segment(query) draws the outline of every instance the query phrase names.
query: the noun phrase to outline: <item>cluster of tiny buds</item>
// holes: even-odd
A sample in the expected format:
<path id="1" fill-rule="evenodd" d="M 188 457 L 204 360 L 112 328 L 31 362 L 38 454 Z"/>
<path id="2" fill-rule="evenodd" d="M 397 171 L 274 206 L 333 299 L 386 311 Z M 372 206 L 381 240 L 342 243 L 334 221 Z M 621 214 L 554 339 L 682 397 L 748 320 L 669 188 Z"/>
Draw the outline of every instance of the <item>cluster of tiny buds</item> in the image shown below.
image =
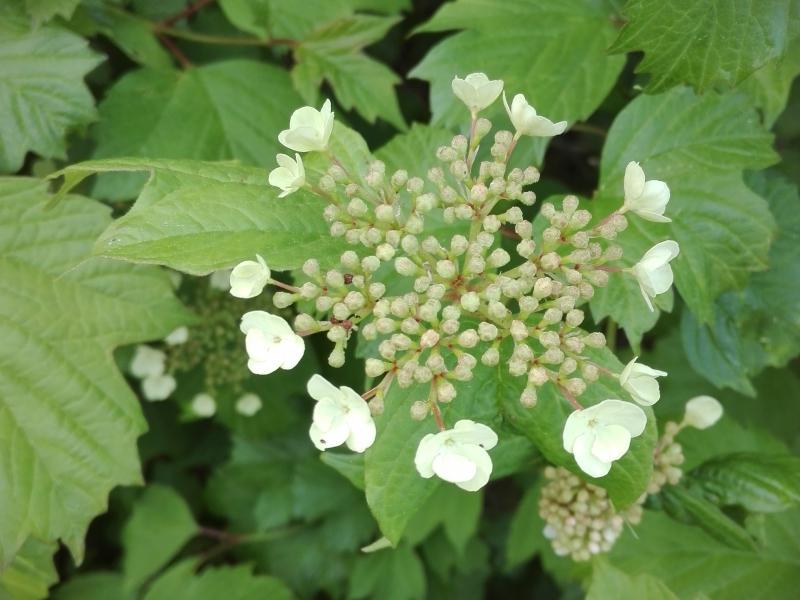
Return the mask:
<path id="1" fill-rule="evenodd" d="M 429 169 L 426 182 L 400 169 L 387 176 L 384 162 L 373 161 L 364 177 L 356 178 L 335 161 L 320 179 L 317 188 L 329 203 L 324 212 L 332 233 L 369 252 L 350 250 L 341 255 L 340 268 L 323 271 L 316 260 L 307 260 L 302 269 L 307 281 L 274 295 L 273 302 L 280 309 L 297 302 L 302 310 L 293 324 L 300 335 L 323 331 L 334 345 L 328 361 L 334 368 L 343 365 L 346 345 L 357 329 L 366 341 L 377 341 L 377 354 L 365 362 L 369 377 L 388 375 L 402 387 L 431 382 L 431 399 L 410 408 L 413 418 L 424 418 L 428 413 L 422 406 L 452 401 L 457 393 L 452 381 L 469 381 L 478 362 L 492 367 L 501 361 L 500 345 L 509 338 L 514 347 L 506 366 L 513 377 L 528 377 L 520 402 L 527 407 L 536 406 L 538 387 L 553 382 L 573 401 L 601 374 L 601 369 L 583 356 L 584 348 L 605 346 L 604 335 L 580 330 L 585 315 L 579 306 L 593 296 L 595 288 L 608 284 L 607 263 L 621 258 L 621 247 L 605 243 L 627 223 L 622 214 L 589 228 L 592 216 L 573 195 L 564 197 L 559 211 L 552 203 L 543 204 L 540 212 L 549 223 L 537 248 L 533 225 L 515 203 L 534 204 L 536 195 L 525 188 L 540 179 L 536 167 L 508 169 L 507 160 L 515 142 L 510 131 L 497 132 L 492 150 L 494 160 L 481 163 L 476 178 L 471 176 L 475 149 L 492 124 L 483 118 L 477 119 L 472 140 L 459 134 L 435 153 L 444 166 Z M 447 223 L 465 222 L 463 229 L 446 240 L 424 234 L 426 215 L 437 208 Z M 410 292 L 390 296 L 381 280 L 381 266 L 386 263 L 409 282 Z M 516 239 L 516 259 L 498 243 L 501 232 Z"/>

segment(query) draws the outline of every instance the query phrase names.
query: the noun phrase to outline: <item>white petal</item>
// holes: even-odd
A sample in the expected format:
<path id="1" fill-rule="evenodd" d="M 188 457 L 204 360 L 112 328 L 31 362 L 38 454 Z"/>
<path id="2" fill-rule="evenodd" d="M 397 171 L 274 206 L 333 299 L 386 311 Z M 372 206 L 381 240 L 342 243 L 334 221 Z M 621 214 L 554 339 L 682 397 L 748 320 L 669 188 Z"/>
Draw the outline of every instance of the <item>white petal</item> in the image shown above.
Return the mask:
<path id="1" fill-rule="evenodd" d="M 279 346 L 280 350 L 283 354 L 283 358 L 281 364 L 281 369 L 288 370 L 293 368 L 297 365 L 304 354 L 305 347 L 303 338 L 293 333 L 283 338 Z"/>
<path id="2" fill-rule="evenodd" d="M 477 465 L 470 458 L 455 450 L 445 447 L 433 460 L 432 467 L 435 474 L 443 480 L 453 483 L 465 482 L 471 480 L 477 474 Z"/>
<path id="3" fill-rule="evenodd" d="M 347 448 L 355 452 L 362 453 L 374 443 L 376 435 L 376 427 L 374 422 L 371 418 L 370 420 L 355 424 L 350 421 L 350 434 L 346 441 Z"/>
<path id="4" fill-rule="evenodd" d="M 164 340 L 166 344 L 171 346 L 180 345 L 188 341 L 189 335 L 189 331 L 187 327 L 181 326 L 172 331 Z"/>
<path id="5" fill-rule="evenodd" d="M 636 200 L 642 195 L 645 185 L 645 174 L 643 170 L 637 162 L 631 161 L 626 167 L 624 178 L 624 196 L 626 204 Z"/>
<path id="6" fill-rule="evenodd" d="M 474 445 L 464 445 L 461 449 L 462 454 L 473 462 L 476 467 L 476 474 L 469 480 L 455 483 L 459 487 L 467 491 L 477 491 L 486 485 L 490 478 L 493 466 L 491 459 L 488 453 L 484 448 Z"/>
<path id="7" fill-rule="evenodd" d="M 344 411 L 342 406 L 335 399 L 326 397 L 318 401 L 315 405 L 313 411 L 313 422 L 319 427 L 321 431 L 326 431 L 334 427 L 334 424 L 344 419 Z"/>
<path id="8" fill-rule="evenodd" d="M 344 444 L 350 434 L 349 428 L 344 420 L 334 421 L 334 425 L 331 429 L 323 430 L 316 422 L 312 424 L 309 434 L 316 447 L 322 451 L 328 448 L 337 447 Z"/>
<path id="9" fill-rule="evenodd" d="M 136 349 L 134 356 L 130 365 L 130 372 L 134 377 L 141 378 L 160 375 L 164 372 L 165 366 L 166 355 L 161 351 L 146 345 L 138 345 Z"/>
<path id="10" fill-rule="evenodd" d="M 488 450 L 495 447 L 498 441 L 498 436 L 492 429 L 485 425 L 466 419 L 459 421 L 455 424 L 451 434 L 452 438 L 460 443 L 467 444 L 474 444 L 482 447 Z"/>
<path id="11" fill-rule="evenodd" d="M 146 399 L 152 401 L 157 401 L 164 400 L 172 394 L 176 387 L 176 380 L 170 375 L 164 373 L 159 375 L 152 375 L 147 377 L 142 380 L 142 392 Z"/>
<path id="12" fill-rule="evenodd" d="M 355 422 L 363 422 L 372 419 L 371 414 L 367 402 L 354 390 L 343 385 L 340 389 L 341 394 L 340 399 L 342 406 L 347 408 L 348 412 L 348 419 L 351 419 Z"/>
<path id="13" fill-rule="evenodd" d="M 643 432 L 647 422 L 647 418 L 643 410 L 634 404 L 616 399 L 607 399 L 600 403 L 584 410 L 585 413 L 591 411 L 591 417 L 598 420 L 605 425 L 620 425 L 626 428 L 632 437 L 636 437 Z"/>
<path id="14" fill-rule="evenodd" d="M 342 394 L 340 390 L 321 376 L 315 373 L 309 380 L 307 384 L 307 391 L 312 398 L 319 401 L 325 398 L 333 399 L 338 401 Z"/>
<path id="15" fill-rule="evenodd" d="M 643 405 L 650 406 L 656 403 L 660 398 L 660 388 L 656 378 L 647 375 L 634 374 L 623 386 L 631 395 L 636 402 Z"/>
<path id="16" fill-rule="evenodd" d="M 663 213 L 670 199 L 670 190 L 665 182 L 658 180 L 651 180 L 646 182 L 642 193 L 637 203 L 640 208 L 649 211 L 661 214 Z"/>
<path id="17" fill-rule="evenodd" d="M 592 454 L 591 449 L 596 437 L 593 433 L 587 433 L 578 437 L 575 441 L 573 454 L 577 463 L 581 470 L 593 477 L 603 477 L 610 471 L 611 463 L 601 461 Z"/>
<path id="18" fill-rule="evenodd" d="M 246 393 L 237 400 L 235 406 L 237 413 L 249 417 L 253 416 L 261 410 L 262 406 L 262 401 L 258 395 L 251 393 Z"/>
<path id="19" fill-rule="evenodd" d="M 573 451 L 575 442 L 577 438 L 587 432 L 588 428 L 588 422 L 591 417 L 591 413 L 587 413 L 588 409 L 574 411 L 569 415 L 565 424 L 562 436 L 563 446 L 567 452 L 572 453 Z"/>
<path id="20" fill-rule="evenodd" d="M 205 393 L 199 393 L 192 399 L 191 406 L 192 412 L 199 417 L 207 418 L 213 416 L 216 412 L 216 402 L 213 397 Z"/>
<path id="21" fill-rule="evenodd" d="M 442 447 L 443 439 L 437 434 L 427 434 L 421 440 L 418 446 L 415 456 L 415 466 L 419 474 L 424 478 L 431 478 L 434 474 L 432 464 Z"/>
<path id="22" fill-rule="evenodd" d="M 598 428 L 591 449 L 593 456 L 602 462 L 609 463 L 619 459 L 626 453 L 629 448 L 631 440 L 631 436 L 627 429 L 620 425 L 609 425 L 604 427 Z"/>
<path id="23" fill-rule="evenodd" d="M 688 401 L 686 405 L 684 421 L 687 424 L 698 429 L 705 429 L 712 426 L 722 417 L 723 411 L 722 405 L 715 399 L 709 396 L 704 395 L 695 397 Z"/>

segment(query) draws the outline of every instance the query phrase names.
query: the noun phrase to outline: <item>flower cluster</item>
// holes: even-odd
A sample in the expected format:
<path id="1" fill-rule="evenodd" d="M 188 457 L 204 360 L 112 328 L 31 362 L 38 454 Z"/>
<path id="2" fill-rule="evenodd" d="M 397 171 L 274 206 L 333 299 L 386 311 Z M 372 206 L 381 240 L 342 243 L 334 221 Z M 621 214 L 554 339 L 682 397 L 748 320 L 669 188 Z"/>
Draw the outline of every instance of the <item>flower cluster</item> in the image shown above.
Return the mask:
<path id="1" fill-rule="evenodd" d="M 268 180 L 284 197 L 303 189 L 324 199 L 330 234 L 353 246 L 341 255 L 338 268 L 324 269 L 316 259 L 307 259 L 295 284 L 275 280 L 262 257 L 239 264 L 231 273 L 231 294 L 250 299 L 270 284 L 280 288 L 272 297 L 276 308 L 299 307 L 292 327 L 281 318 L 261 311 L 245 313 L 241 323 L 253 373 L 264 374 L 293 367 L 302 356 L 305 336 L 323 332 L 334 346 L 327 360 L 333 368 L 344 365 L 346 348 L 357 332 L 373 349 L 366 361 L 366 375 L 379 381 L 363 395 L 313 379 L 308 390 L 317 401 L 310 437 L 321 450 L 345 443 L 355 451 L 364 451 L 374 438 L 371 414 L 380 414 L 390 385 L 421 390 L 408 408 L 412 419 L 432 418 L 441 432 L 421 440 L 415 464 L 422 477 L 438 476 L 470 490 L 484 486 L 493 467 L 488 454 L 497 437 L 487 426 L 464 419 L 448 430 L 440 406 L 456 399 L 460 382 L 470 381 L 478 364 L 505 367 L 510 375 L 526 382 L 519 400 L 524 407 L 536 406 L 542 386 L 556 386 L 575 410 L 564 431 L 564 445 L 588 474 L 602 477 L 627 450 L 632 437 L 641 434 L 647 417 L 637 405 L 615 398 L 584 410 L 578 399 L 599 376 L 616 377 L 636 402 L 648 405 L 658 400 L 657 371 L 633 362 L 622 373 L 612 373 L 587 357 L 587 349 L 604 347 L 604 335 L 583 330 L 584 305 L 617 271 L 636 278 L 648 306 L 672 285 L 671 261 L 679 251 L 673 240 L 655 245 L 631 269 L 618 266 L 623 249 L 612 242 L 631 216 L 662 222 L 670 191 L 662 181 L 647 181 L 641 167 L 633 161 L 626 166 L 623 202 L 618 210 L 597 221 L 575 196 L 566 196 L 558 205 L 544 202 L 539 211 L 544 227 L 536 228 L 524 211 L 538 200 L 530 187 L 540 179 L 536 167 L 512 167 L 509 159 L 522 136 L 550 137 L 562 133 L 568 124 L 541 117 L 521 93 L 508 104 L 501 81 L 476 73 L 452 81 L 453 92 L 469 109 L 471 120 L 467 133 L 436 149 L 438 165 L 419 175 L 400 169 L 391 172 L 377 159 L 355 172 L 345 167 L 330 147 L 335 117 L 327 100 L 320 111 L 308 106 L 298 109 L 278 138 L 296 157 L 280 154 Z M 514 131 L 500 130 L 487 142 L 493 124 L 478 114 L 502 95 Z M 310 151 L 327 162 L 328 168 L 310 180 L 301 155 Z M 515 239 L 512 253 L 501 245 L 502 236 Z M 480 146 L 489 148 L 488 158 L 478 161 Z M 386 287 L 388 271 L 396 273 L 391 286 Z"/>
<path id="2" fill-rule="evenodd" d="M 654 468 L 646 492 L 632 505 L 621 511 L 617 511 L 611 502 L 605 489 L 582 480 L 563 467 L 546 467 L 543 473 L 548 482 L 542 487 L 538 510 L 545 523 L 543 534 L 549 539 L 556 554 L 560 556 L 568 556 L 577 561 L 588 561 L 592 555 L 609 551 L 622 532 L 625 523 L 638 524 L 642 515 L 642 507 L 648 496 L 657 494 L 667 484 L 676 485 L 684 475 L 680 467 L 684 459 L 681 445 L 675 441 L 676 435 L 687 426 L 704 429 L 716 423 L 722 415 L 722 408 L 718 401 L 708 396 L 699 396 L 687 402 L 684 419 L 681 423 L 667 422 L 653 452 Z"/>

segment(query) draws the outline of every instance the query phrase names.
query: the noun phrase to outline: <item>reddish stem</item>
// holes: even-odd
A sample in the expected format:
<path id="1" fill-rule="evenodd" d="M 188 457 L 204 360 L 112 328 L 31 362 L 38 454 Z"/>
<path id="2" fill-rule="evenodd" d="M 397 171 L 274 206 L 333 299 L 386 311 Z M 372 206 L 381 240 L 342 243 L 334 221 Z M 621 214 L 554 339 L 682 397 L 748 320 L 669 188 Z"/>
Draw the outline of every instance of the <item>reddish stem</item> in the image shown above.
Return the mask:
<path id="1" fill-rule="evenodd" d="M 192 67 L 192 64 L 186 56 L 170 38 L 162 34 L 158 34 L 158 38 L 168 50 L 176 59 L 182 68 L 185 69 Z"/>
<path id="2" fill-rule="evenodd" d="M 165 26 L 170 26 L 181 20 L 190 16 L 209 4 L 210 4 L 216 0 L 200 0 L 186 7 L 177 13 L 161 21 L 161 24 Z"/>

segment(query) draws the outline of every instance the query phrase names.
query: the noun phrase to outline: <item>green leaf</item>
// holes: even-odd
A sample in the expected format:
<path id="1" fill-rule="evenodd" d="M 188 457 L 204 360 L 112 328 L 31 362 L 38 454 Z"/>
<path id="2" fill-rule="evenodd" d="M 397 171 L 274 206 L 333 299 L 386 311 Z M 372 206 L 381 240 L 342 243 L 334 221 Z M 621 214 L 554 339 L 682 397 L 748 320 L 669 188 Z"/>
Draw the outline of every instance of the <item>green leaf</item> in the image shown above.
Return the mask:
<path id="1" fill-rule="evenodd" d="M 146 427 L 139 404 L 115 366 L 111 351 L 117 346 L 162 338 L 175 328 L 190 321 L 189 314 L 175 299 L 166 273 L 89 257 L 90 245 L 109 222 L 109 208 L 77 195 L 47 211 L 43 208 L 50 199 L 45 182 L 24 178 L 0 179 L 0 336 L 4 341 L 0 350 L 0 437 L 5 440 L 0 470 L 0 488 L 7 491 L 0 517 L 0 565 L 8 563 L 29 534 L 46 541 L 62 539 L 79 563 L 83 554 L 83 538 L 90 519 L 106 510 L 107 496 L 113 486 L 141 483 L 136 441 Z"/>
<path id="2" fill-rule="evenodd" d="M 691 481 L 701 488 L 706 496 L 721 506 L 739 506 L 751 512 L 777 512 L 800 506 L 800 458 L 789 455 L 770 455 L 751 453 L 736 453 L 707 461 L 690 473 Z"/>
<path id="3" fill-rule="evenodd" d="M 705 2 L 690 0 L 674 0 L 667 2 L 656 0 L 629 0 L 622 11 L 627 21 L 611 51 L 644 51 L 645 55 L 636 71 L 650 74 L 647 90 L 654 93 L 686 82 L 702 92 L 719 85 L 732 87 L 771 60 L 783 55 L 791 38 L 797 34 L 800 27 L 800 11 L 793 0 L 709 0 Z"/>
<path id="4" fill-rule="evenodd" d="M 498 397 L 507 420 L 530 439 L 550 462 L 568 469 L 593 484 L 608 489 L 610 499 L 618 509 L 624 508 L 636 501 L 645 490 L 652 472 L 652 453 L 656 438 L 656 424 L 650 409 L 644 409 L 648 416 L 648 424 L 643 434 L 632 440 L 630 449 L 621 460 L 615 461 L 609 474 L 601 478 L 591 478 L 579 469 L 572 455 L 564 451 L 562 439 L 563 427 L 569 415 L 573 410 L 557 388 L 549 383 L 539 389 L 537 406 L 525 409 L 518 400 L 526 382 L 524 377 L 511 378 L 502 358 L 495 375 L 498 382 Z M 580 398 L 581 405 L 588 406 L 610 398 L 628 398 L 626 394 L 612 378 L 605 377 L 587 387 L 587 391 Z M 609 350 L 585 352 L 597 364 L 615 373 L 621 372 L 623 366 Z"/>
<path id="5" fill-rule="evenodd" d="M 748 175 L 747 183 L 760 195 L 766 198 L 778 226 L 778 233 L 769 250 L 768 270 L 752 274 L 743 291 L 724 294 L 717 302 L 713 321 L 705 326 L 684 312 L 681 326 L 686 353 L 693 365 L 701 365 L 700 373 L 719 387 L 727 386 L 745 394 L 754 395 L 755 391 L 749 379 L 768 366 L 781 367 L 800 352 L 800 210 L 800 198 L 796 187 L 774 171 Z"/>
<path id="6" fill-rule="evenodd" d="M 788 101 L 792 83 L 800 71 L 800 37 L 789 42 L 789 46 L 785 55 L 771 60 L 741 83 L 740 88 L 762 112 L 765 124 L 771 128 L 786 106 Z"/>
<path id="7" fill-rule="evenodd" d="M 604 559 L 596 559 L 593 566 L 591 579 L 587 592 L 586 600 L 607 600 L 611 598 L 618 600 L 679 600 L 677 596 L 670 590 L 662 580 L 647 574 L 632 576 L 612 566 Z"/>
<path id="8" fill-rule="evenodd" d="M 134 600 L 135 596 L 125 590 L 123 576 L 115 572 L 93 571 L 89 573 L 73 577 L 55 590 L 52 596 L 52 600 Z"/>
<path id="9" fill-rule="evenodd" d="M 616 544 L 610 555 L 611 564 L 631 575 L 646 574 L 659 578 L 680 598 L 691 597 L 702 592 L 715 600 L 746 600 L 762 597 L 767 583 L 769 587 L 769 597 L 775 600 L 791 600 L 796 597 L 797 573 L 800 568 L 800 549 L 797 542 L 800 537 L 800 510 L 796 509 L 775 515 L 766 515 L 747 525 L 754 532 L 760 529 L 760 548 L 747 551 L 729 547 L 719 542 L 700 529 L 677 522 L 659 513 L 646 510 L 643 519 L 633 532 L 626 531 Z"/>
<path id="10" fill-rule="evenodd" d="M 287 38 L 295 40 L 301 40 L 320 25 L 351 14 L 354 0 L 305 0 L 301 3 L 289 2 L 282 0 L 221 0 L 220 4 L 227 18 L 239 28 L 262 38 Z"/>
<path id="11" fill-rule="evenodd" d="M 438 487 L 436 491 L 420 509 L 408 525 L 407 538 L 409 544 L 416 545 L 424 539 L 437 527 L 441 525 L 447 538 L 455 551 L 460 555 L 465 551 L 467 544 L 477 530 L 483 506 L 483 494 L 479 492 L 473 493 L 462 490 L 455 486 L 442 485 Z"/>
<path id="12" fill-rule="evenodd" d="M 265 170 L 232 164 L 131 158 L 86 162 L 70 166 L 54 176 L 64 175 L 67 190 L 89 175 L 104 172 L 149 172 L 151 176 L 131 210 L 105 230 L 95 244 L 95 254 L 135 262 L 161 264 L 192 274 L 206 274 L 260 254 L 273 269 L 282 270 L 300 267 L 307 258 L 314 257 L 327 264 L 335 263 L 346 246 L 343 240 L 331 237 L 322 216 L 324 201 L 302 190 L 286 198 L 278 198 L 278 190 L 267 184 Z"/>
<path id="13" fill-rule="evenodd" d="M 449 145 L 453 137 L 452 132 L 443 128 L 415 123 L 414 122 L 408 132 L 396 135 L 387 143 L 375 152 L 375 156 L 386 164 L 387 173 L 391 173 L 396 170 L 406 170 L 410 176 L 424 177 L 429 169 L 439 163 L 436 157 L 436 149 L 443 145 Z"/>
<path id="14" fill-rule="evenodd" d="M 28 538 L 10 564 L 6 569 L 0 569 L 0 600 L 39 600 L 49 597 L 48 588 L 58 581 L 58 574 L 53 562 L 53 555 L 57 549 L 56 543 L 45 543 L 33 538 Z"/>
<path id="15" fill-rule="evenodd" d="M 297 87 L 308 103 L 316 103 L 319 88 L 324 78 L 331 85 L 338 101 L 347 110 L 354 108 L 369 122 L 374 123 L 379 116 L 401 130 L 406 128 L 393 87 L 401 80 L 392 70 L 362 52 L 363 48 L 383 38 L 388 31 L 400 18 L 365 15 L 353 15 L 332 22 L 312 32 L 295 50 L 296 65 L 292 75 Z"/>
<path id="16" fill-rule="evenodd" d="M 543 537 L 544 521 L 540 516 L 538 507 L 541 489 L 541 485 L 537 482 L 534 486 L 528 488 L 515 510 L 510 522 L 508 535 L 506 539 L 505 552 L 505 563 L 508 568 L 514 568 L 526 562 L 540 552 L 544 546 L 548 545 L 548 541 Z"/>
<path id="17" fill-rule="evenodd" d="M 217 600 L 224 598 L 231 600 L 292 600 L 293 595 L 283 582 L 274 577 L 253 574 L 249 566 L 228 566 L 206 569 L 196 576 L 191 559 L 175 566 L 158 579 L 144 596 L 144 600 Z"/>
<path id="18" fill-rule="evenodd" d="M 350 577 L 348 599 L 355 600 L 370 597 L 379 597 L 383 600 L 421 600 L 425 597 L 426 583 L 425 574 L 422 563 L 410 546 L 404 545 L 396 549 L 384 550 L 358 557 Z"/>
<path id="19" fill-rule="evenodd" d="M 127 588 L 131 590 L 138 588 L 167 564 L 184 545 L 191 538 L 197 533 L 198 528 L 190 509 L 185 500 L 171 488 L 151 483 L 134 504 L 132 513 L 122 532 L 122 544 L 124 549 L 123 568 Z"/>
<path id="20" fill-rule="evenodd" d="M 442 6 L 432 19 L 416 31 L 421 32 L 463 30 L 437 44 L 409 74 L 431 82 L 431 101 L 434 123 L 450 127 L 462 125 L 468 121 L 468 109 L 452 94 L 451 83 L 454 76 L 480 71 L 505 81 L 506 94 L 523 93 L 538 112 L 556 121 L 565 119 L 570 123 L 587 118 L 600 104 L 611 89 L 625 63 L 623 57 L 607 55 L 606 49 L 616 34 L 609 8 L 602 3 L 585 0 L 566 2 L 555 0 L 510 0 L 500 3 L 489 0 L 460 0 Z M 502 116 L 498 123 L 508 122 L 499 102 L 487 115 L 491 118 Z M 538 159 L 543 155 L 544 143 L 537 143 Z"/>
<path id="21" fill-rule="evenodd" d="M 363 454 L 348 454 L 340 452 L 333 452 L 327 451 L 320 454 L 320 458 L 322 462 L 334 469 L 340 474 L 346 478 L 359 490 L 365 490 L 364 474 L 365 470 Z"/>
<path id="22" fill-rule="evenodd" d="M 278 144 L 277 134 L 288 125 L 291 113 L 303 103 L 293 90 L 287 74 L 282 69 L 263 63 L 242 59 L 221 61 L 183 71 L 170 70 L 140 69 L 127 74 L 114 83 L 99 106 L 100 119 L 92 132 L 98 144 L 93 158 L 133 157 L 214 160 L 238 159 L 247 164 L 271 168 L 275 166 L 275 153 L 286 151 Z M 116 178 L 99 181 L 94 191 L 97 196 L 113 199 L 133 198 L 141 184 L 141 179 L 128 177 L 123 180 Z"/>
<path id="23" fill-rule="evenodd" d="M 65 136 L 69 130 L 89 122 L 96 117 L 93 98 L 83 81 L 84 76 L 100 62 L 98 55 L 90 51 L 85 40 L 61 28 L 48 26 L 30 30 L 9 19 L 1 19 L 0 24 L 0 106 L 4 107 L 0 114 L 0 173 L 17 171 L 22 167 L 26 152 L 31 151 L 45 157 L 66 158 Z"/>
<path id="24" fill-rule="evenodd" d="M 36 24 L 48 21 L 56 16 L 60 16 L 65 19 L 69 19 L 80 0 L 24 0 L 27 12 Z"/>
<path id="25" fill-rule="evenodd" d="M 777 158 L 771 148 L 771 135 L 762 128 L 754 111 L 742 96 L 707 94 L 699 98 L 687 88 L 677 88 L 657 96 L 639 96 L 620 112 L 611 128 L 602 154 L 600 191 L 595 214 L 608 214 L 622 205 L 624 171 L 629 161 L 640 161 L 648 178 L 664 180 L 672 191 L 667 213 L 673 223 L 665 224 L 649 223 L 629 214 L 629 227 L 617 238 L 626 252 L 622 262 L 626 267 L 641 259 L 641 249 L 667 238 L 678 241 L 682 254 L 672 263 L 676 287 L 698 320 L 706 322 L 712 319 L 715 299 L 725 290 L 744 287 L 750 273 L 767 268 L 767 254 L 775 225 L 765 200 L 751 191 L 743 182 L 742 169 L 768 166 Z M 626 273 L 613 273 L 608 288 L 598 291 L 591 304 L 595 317 L 609 315 L 638 339 L 648 323 L 642 315 L 647 309 L 636 284 L 627 280 L 623 297 L 618 287 Z M 627 312 L 635 303 L 634 296 L 639 296 L 638 312 Z"/>

